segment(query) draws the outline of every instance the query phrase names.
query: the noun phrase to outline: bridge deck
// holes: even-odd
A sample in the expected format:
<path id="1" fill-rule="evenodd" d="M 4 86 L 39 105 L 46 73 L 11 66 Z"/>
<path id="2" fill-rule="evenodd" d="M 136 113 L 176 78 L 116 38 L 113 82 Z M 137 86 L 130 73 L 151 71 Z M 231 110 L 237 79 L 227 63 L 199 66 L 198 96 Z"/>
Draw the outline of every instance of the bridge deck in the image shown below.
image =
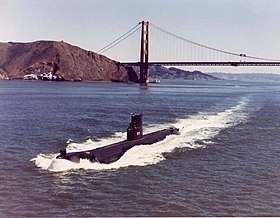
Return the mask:
<path id="1" fill-rule="evenodd" d="M 149 62 L 148 65 L 151 66 L 157 65 L 170 66 L 237 66 L 235 67 L 240 66 L 280 66 L 280 62 L 268 62 L 270 61 L 262 62 L 245 62 L 241 61 L 239 62 Z M 126 62 L 120 64 L 126 65 L 140 66 L 140 62 Z"/>

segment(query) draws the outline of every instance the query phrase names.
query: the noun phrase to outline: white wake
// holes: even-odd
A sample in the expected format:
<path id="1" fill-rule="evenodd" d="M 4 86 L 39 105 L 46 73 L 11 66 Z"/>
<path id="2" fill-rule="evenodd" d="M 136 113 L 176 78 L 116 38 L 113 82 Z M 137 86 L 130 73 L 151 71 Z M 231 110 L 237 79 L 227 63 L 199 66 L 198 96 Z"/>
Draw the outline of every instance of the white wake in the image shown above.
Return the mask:
<path id="1" fill-rule="evenodd" d="M 162 129 L 172 125 L 180 129 L 180 135 L 170 135 L 163 141 L 150 145 L 136 146 L 129 150 L 116 162 L 109 164 L 92 163 L 87 160 L 83 160 L 79 163 L 75 163 L 62 159 L 55 159 L 58 154 L 40 154 L 36 157 L 32 159 L 36 166 L 46 170 L 58 172 L 74 169 L 92 169 L 96 170 L 117 169 L 122 167 L 135 166 L 143 166 L 155 164 L 165 159 L 163 154 L 167 152 L 171 152 L 176 148 L 188 148 L 192 149 L 204 147 L 211 142 L 211 139 L 215 137 L 221 130 L 234 126 L 241 122 L 245 121 L 246 117 L 244 110 L 248 102 L 247 99 L 242 99 L 237 105 L 221 112 L 213 113 L 214 112 L 209 113 L 205 112 L 194 115 L 184 119 L 178 119 L 175 123 L 152 126 L 148 127 L 145 132 L 146 133 Z M 68 142 L 67 151 L 81 151 L 95 148 L 123 140 L 127 137 L 125 132 L 119 132 L 109 138 L 96 142 L 89 140 L 84 143 L 74 143 L 69 140 Z"/>

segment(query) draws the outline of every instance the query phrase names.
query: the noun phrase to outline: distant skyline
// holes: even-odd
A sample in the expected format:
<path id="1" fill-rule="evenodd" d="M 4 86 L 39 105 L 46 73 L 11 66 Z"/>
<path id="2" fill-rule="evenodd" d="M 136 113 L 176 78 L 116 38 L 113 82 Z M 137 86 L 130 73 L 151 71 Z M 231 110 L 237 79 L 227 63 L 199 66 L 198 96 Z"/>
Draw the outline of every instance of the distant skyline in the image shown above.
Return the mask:
<path id="1" fill-rule="evenodd" d="M 64 41 L 88 50 L 97 51 L 127 31 L 141 21 L 146 20 L 187 39 L 213 47 L 238 53 L 280 60 L 280 30 L 279 26 L 280 20 L 280 0 L 274 0 L 0 0 L 0 25 L 1 31 L 0 42 L 28 42 L 40 40 L 47 40 Z M 136 41 L 104 54 L 109 57 L 121 61 L 130 61 L 138 58 L 139 54 L 138 41 L 139 36 L 134 36 Z M 280 73 L 280 67 L 269 68 L 221 67 L 186 67 L 190 70 L 198 69 L 204 72 L 265 72 Z"/>

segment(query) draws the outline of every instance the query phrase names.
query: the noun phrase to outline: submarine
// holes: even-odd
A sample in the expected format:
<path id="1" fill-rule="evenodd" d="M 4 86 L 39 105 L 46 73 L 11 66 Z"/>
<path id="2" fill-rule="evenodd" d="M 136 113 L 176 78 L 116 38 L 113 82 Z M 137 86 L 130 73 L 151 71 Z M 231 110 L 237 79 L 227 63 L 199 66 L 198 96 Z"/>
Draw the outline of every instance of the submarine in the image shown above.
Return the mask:
<path id="1" fill-rule="evenodd" d="M 90 150 L 74 152 L 67 152 L 66 149 L 61 149 L 59 155 L 55 158 L 60 159 L 65 159 L 76 163 L 80 163 L 80 159 L 87 159 L 92 162 L 97 162 L 103 164 L 109 164 L 118 160 L 123 156 L 125 152 L 135 146 L 142 145 L 149 145 L 163 140 L 169 135 L 175 134 L 179 134 L 179 129 L 174 127 L 164 129 L 143 135 L 142 118 L 142 114 L 131 114 L 131 121 L 127 129 L 127 138 L 126 140 L 111 144 L 101 147 Z"/>

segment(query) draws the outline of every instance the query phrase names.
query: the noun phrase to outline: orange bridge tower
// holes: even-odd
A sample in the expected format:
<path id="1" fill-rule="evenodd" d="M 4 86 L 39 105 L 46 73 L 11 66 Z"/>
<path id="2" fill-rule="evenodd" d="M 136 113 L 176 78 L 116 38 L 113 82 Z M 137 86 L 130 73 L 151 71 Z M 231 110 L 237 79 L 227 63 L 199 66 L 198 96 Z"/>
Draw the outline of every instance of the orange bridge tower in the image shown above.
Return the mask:
<path id="1" fill-rule="evenodd" d="M 148 75 L 149 57 L 149 22 L 142 21 L 141 23 L 142 25 L 141 36 L 141 40 L 140 59 L 140 83 L 144 84 L 148 83 Z"/>

